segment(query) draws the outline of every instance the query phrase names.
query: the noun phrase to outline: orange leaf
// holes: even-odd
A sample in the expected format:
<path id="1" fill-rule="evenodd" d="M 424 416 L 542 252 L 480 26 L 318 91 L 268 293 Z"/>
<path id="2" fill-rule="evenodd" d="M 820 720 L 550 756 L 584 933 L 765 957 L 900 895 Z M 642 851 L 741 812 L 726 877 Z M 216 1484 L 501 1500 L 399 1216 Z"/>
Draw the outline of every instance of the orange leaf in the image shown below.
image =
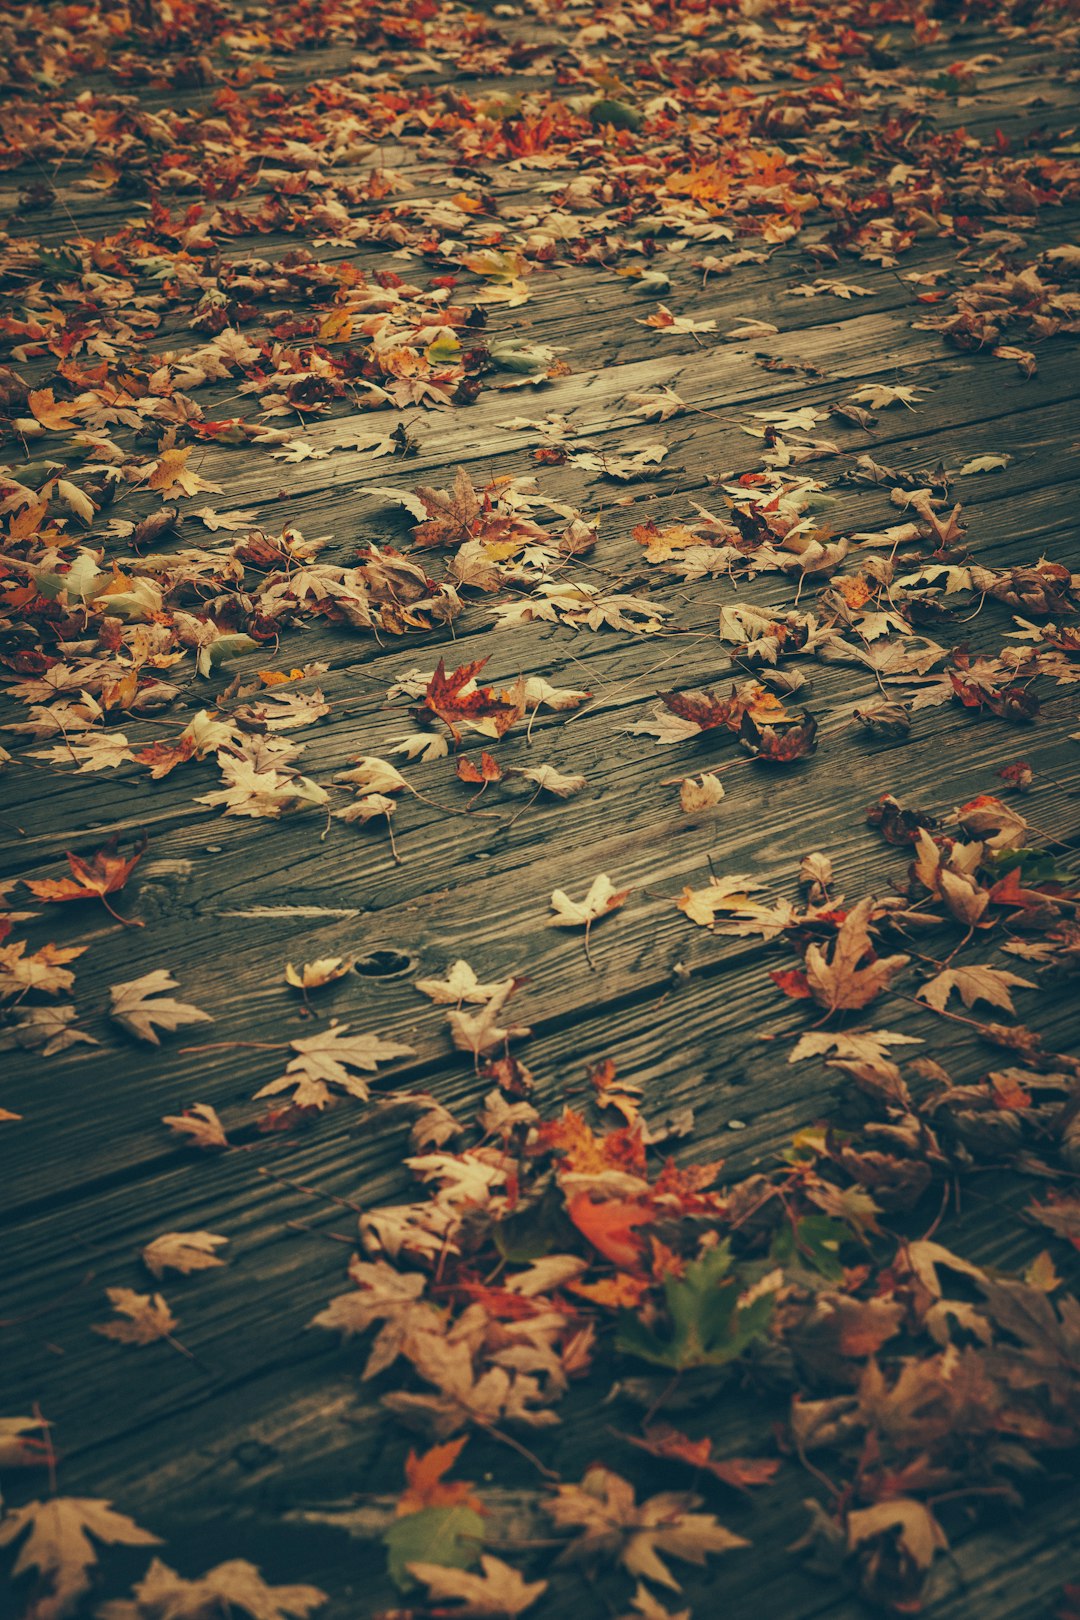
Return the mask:
<path id="1" fill-rule="evenodd" d="M 145 837 L 129 860 L 117 855 L 115 839 L 86 860 L 69 852 L 65 853 L 73 876 L 58 880 L 26 880 L 26 886 L 37 898 L 52 902 L 61 902 L 100 899 L 112 916 L 125 923 L 109 906 L 105 897 L 122 889 L 146 849 Z M 144 926 L 140 921 L 130 921 L 129 926 Z"/>
<path id="2" fill-rule="evenodd" d="M 640 1267 L 644 1243 L 634 1230 L 653 1219 L 652 1205 L 645 1199 L 614 1199 L 595 1203 L 588 1192 L 582 1192 L 568 1203 L 567 1212 L 574 1224 L 597 1250 L 622 1270 L 637 1271 Z"/>
<path id="3" fill-rule="evenodd" d="M 467 1506 L 478 1512 L 483 1512 L 481 1501 L 471 1495 L 472 1485 L 467 1481 L 445 1481 L 442 1476 L 453 1466 L 469 1438 L 466 1434 L 459 1439 L 435 1446 L 420 1455 L 410 1449 L 405 1465 L 407 1488 L 397 1502 L 396 1513 L 399 1517 L 433 1507 Z"/>

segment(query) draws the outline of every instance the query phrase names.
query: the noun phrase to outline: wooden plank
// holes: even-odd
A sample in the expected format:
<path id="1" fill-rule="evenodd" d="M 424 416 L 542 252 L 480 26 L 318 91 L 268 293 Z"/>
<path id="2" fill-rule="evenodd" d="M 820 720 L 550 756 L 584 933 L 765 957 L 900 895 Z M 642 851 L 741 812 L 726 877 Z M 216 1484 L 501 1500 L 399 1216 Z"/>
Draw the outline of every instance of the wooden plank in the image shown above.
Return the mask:
<path id="1" fill-rule="evenodd" d="M 1079 836 L 1075 690 L 1042 682 L 1043 714 L 1028 731 L 981 724 L 954 707 L 925 712 L 908 745 L 870 743 L 849 724 L 853 706 L 877 689 L 858 665 L 804 664 L 822 726 L 821 755 L 783 778 L 770 776 L 716 741 L 662 748 L 625 728 L 648 712 L 659 688 L 711 684 L 730 675 L 715 629 L 719 608 L 735 600 L 790 607 L 793 582 L 774 575 L 688 585 L 646 568 L 632 534 L 635 523 L 684 521 L 691 499 L 716 500 L 715 477 L 758 466 L 760 448 L 741 432 L 753 409 L 828 404 L 865 380 L 902 381 L 927 391 L 916 413 L 884 412 L 872 435 L 822 422 L 814 436 L 836 439 L 839 458 L 807 466 L 830 484 L 862 452 L 899 467 L 1007 450 L 1009 467 L 992 477 L 957 480 L 976 560 L 1002 566 L 1042 553 L 1080 565 L 1073 515 L 1075 361 L 1066 344 L 1038 343 L 1040 375 L 945 350 L 937 334 L 912 330 L 923 308 L 896 276 L 915 269 L 952 269 L 957 244 L 921 240 L 894 273 L 844 256 L 834 273 L 873 294 L 845 304 L 785 296 L 811 275 L 798 244 L 702 289 L 696 248 L 670 255 L 672 308 L 715 320 L 720 332 L 748 313 L 776 322 L 773 338 L 699 344 L 636 325 L 653 305 L 595 266 L 561 266 L 530 281 L 532 300 L 520 309 L 492 311 L 491 330 L 566 345 L 575 373 L 556 387 L 484 393 L 471 409 L 412 414 L 419 452 L 406 463 L 349 452 L 293 466 L 212 447 L 199 461 L 218 506 L 258 505 L 266 526 L 289 519 L 310 534 L 331 530 L 346 561 L 368 539 L 408 544 L 408 521 L 361 489 L 447 482 L 464 465 L 477 479 L 536 471 L 529 436 L 505 432 L 506 417 L 566 411 L 590 450 L 661 438 L 672 447 L 656 479 L 626 489 L 567 467 L 540 471 L 543 490 L 602 517 L 600 544 L 577 577 L 639 590 L 673 609 L 669 629 L 648 639 L 494 627 L 488 602 L 476 600 L 454 633 L 377 644 L 374 639 L 316 625 L 288 638 L 274 661 L 323 658 L 330 717 L 298 735 L 303 769 L 321 781 L 408 728 L 407 705 L 385 702 L 388 687 L 412 668 L 488 655 L 501 681 L 523 670 L 595 694 L 583 711 L 539 719 L 498 749 L 504 763 L 552 762 L 582 771 L 586 792 L 566 805 L 537 804 L 510 826 L 524 799 L 508 792 L 496 817 L 450 815 L 413 800 L 397 814 L 404 861 L 395 865 L 381 836 L 317 820 L 243 824 L 192 804 L 214 782 L 208 765 L 153 785 L 128 767 L 104 778 L 20 767 L 7 775 L 12 876 L 53 876 L 62 849 L 150 831 L 151 848 L 123 898 L 144 934 L 99 917 L 48 911 L 48 937 L 90 945 L 78 964 L 77 1000 L 101 1048 L 77 1050 L 47 1066 L 16 1056 L 5 1070 L 1 1102 L 25 1114 L 0 1219 L 8 1258 L 0 1301 L 5 1370 L 22 1403 L 38 1400 L 56 1426 L 64 1490 L 108 1496 L 168 1540 L 167 1561 L 192 1574 L 221 1558 L 250 1557 L 272 1581 L 312 1581 L 331 1592 L 324 1620 L 352 1620 L 398 1602 L 379 1541 L 400 1490 L 407 1439 L 361 1382 L 362 1352 L 304 1326 L 330 1294 L 341 1290 L 358 1204 L 404 1199 L 412 1185 L 401 1163 L 408 1117 L 380 1105 L 391 1088 L 428 1088 L 465 1121 L 488 1089 L 411 984 L 463 954 L 485 975 L 528 976 L 514 1003 L 535 1035 L 520 1048 L 546 1113 L 583 1097 L 585 1064 L 608 1054 L 641 1083 L 647 1118 L 692 1107 L 695 1128 L 670 1146 L 680 1163 L 724 1156 L 726 1178 L 762 1166 L 809 1122 L 854 1117 L 851 1086 L 819 1063 L 788 1066 L 790 1045 L 814 1019 L 768 978 L 794 959 L 785 951 L 696 929 L 674 908 L 683 885 L 705 883 L 710 869 L 745 872 L 791 897 L 798 857 L 823 846 L 850 901 L 901 876 L 907 851 L 886 850 L 862 822 L 862 808 L 888 789 L 940 811 L 997 785 L 1000 766 L 1024 753 L 1038 777 L 1024 807 L 1066 856 Z M 1080 1525 L 1080 1509 L 1055 1474 L 1029 1491 L 1028 1515 L 1004 1512 L 973 1533 L 964 1509 L 946 1514 L 956 1556 L 940 1562 L 930 1612 L 934 1620 L 1036 1620 L 1056 1605 L 1064 1572 L 1059 1552 Z M 756 1506 L 738 1501 L 709 1504 L 754 1546 L 690 1577 L 684 1592 L 695 1613 L 852 1620 L 865 1611 L 837 1582 L 817 1582 L 776 1552 L 805 1529 L 804 1497 L 823 1493 L 791 1459 Z M 927 83 L 960 55 L 996 50 L 1004 60 L 959 101 L 930 99 L 929 126 L 988 137 L 1000 125 L 1017 145 L 1035 124 L 1060 129 L 1073 116 L 1068 85 L 1046 72 L 1051 42 L 1032 26 L 1027 40 L 946 26 L 940 41 L 901 53 Z M 253 1094 L 280 1066 L 289 1043 L 335 1015 L 408 1042 L 416 1053 L 375 1079 L 373 1107 L 342 1103 L 288 1138 L 258 1135 Z M 231 1238 L 226 1272 L 174 1283 L 168 1293 L 192 1360 L 163 1344 L 142 1352 L 107 1344 L 89 1330 L 105 1314 L 105 1285 L 147 1286 L 136 1255 L 157 1231 L 201 1227 Z M 568 1480 L 601 1457 L 647 1492 L 687 1487 L 687 1475 L 647 1461 L 612 1435 L 642 1418 L 623 1377 L 575 1387 L 536 1451 Z M 1045 1245 L 1023 1216 L 1031 1183 L 999 1173 L 967 1184 L 947 1241 L 971 1258 L 1015 1272 Z M 168 1038 L 160 1053 L 125 1043 L 104 1017 L 108 985 L 169 964 L 216 1023 Z M 524 1459 L 476 1434 L 465 1471 L 484 1482 L 492 1533 L 510 1560 L 547 1527 L 536 1511 L 539 1479 Z M 749 1365 L 692 1417 L 727 1453 L 771 1451 L 787 1396 Z M 627 908 L 597 928 L 587 962 L 579 936 L 548 929 L 548 896 L 557 885 L 576 893 L 601 869 L 636 887 Z M 894 996 L 881 1002 L 881 1022 L 925 1040 L 958 1081 L 977 1080 L 993 1059 L 957 1027 Z M 17 221 L 18 233 L 61 242 L 74 225 L 100 236 L 131 215 L 125 201 L 87 197 L 69 184 L 87 165 L 65 166 L 58 183 L 63 209 Z M 199 1099 L 221 1108 L 239 1146 L 223 1158 L 196 1157 L 177 1148 L 159 1118 Z M 317 1001 L 317 1023 L 282 982 L 282 963 L 356 951 L 368 971 L 352 974 Z M 553 1571 L 550 1613 L 614 1613 L 625 1608 L 626 1586 Z M 417 218 L 436 196 L 444 158 L 408 139 L 377 154 L 403 174 Z M 825 520 L 842 533 L 895 521 L 886 489 L 835 488 Z M 715 820 L 688 820 L 668 779 L 717 765 L 728 791 Z M 282 60 L 286 87 L 349 71 L 352 41 Z M 626 393 L 668 383 L 697 409 L 656 427 L 628 409 Z M 539 202 L 548 173 L 496 174 L 490 183 L 509 211 Z M 319 247 L 316 254 L 370 268 L 419 267 L 382 246 Z M 1042 218 L 1026 256 L 1077 237 L 1074 206 Z M 1040 1028 L 1063 1046 L 1076 1037 L 1075 1011 L 1063 996 L 1044 999 Z M 547 75 L 484 76 L 461 70 L 468 94 L 545 88 Z M 955 634 L 1000 647 L 1011 616 L 992 603 Z M 420 791 L 457 807 L 448 761 L 408 769 Z M 498 27 L 562 50 L 567 33 L 527 16 Z M 763 106 L 781 87 L 800 96 L 783 57 L 769 57 L 775 78 L 744 89 Z M 111 1557 L 101 1596 L 122 1595 L 145 1560 Z M 328 447 L 343 432 L 346 406 L 304 427 L 304 437 Z M 205 411 L 248 411 L 228 383 L 198 393 Z M 288 252 L 286 234 L 231 242 L 227 254 Z M 174 316 L 151 339 L 147 352 L 193 346 Z M 804 360 L 825 376 L 766 372 L 761 355 Z M 185 686 L 182 713 L 214 699 L 224 679 Z M 124 725 L 139 743 L 162 735 L 155 723 Z M 139 89 L 146 108 L 169 107 L 172 93 Z M 363 161 L 330 172 L 332 186 L 358 179 Z M 184 525 L 183 543 L 229 544 Z M 628 54 L 616 39 L 601 47 L 616 67 Z M 213 89 L 192 93 L 187 107 L 210 107 Z M 153 509 L 139 494 L 124 503 L 125 514 Z"/>

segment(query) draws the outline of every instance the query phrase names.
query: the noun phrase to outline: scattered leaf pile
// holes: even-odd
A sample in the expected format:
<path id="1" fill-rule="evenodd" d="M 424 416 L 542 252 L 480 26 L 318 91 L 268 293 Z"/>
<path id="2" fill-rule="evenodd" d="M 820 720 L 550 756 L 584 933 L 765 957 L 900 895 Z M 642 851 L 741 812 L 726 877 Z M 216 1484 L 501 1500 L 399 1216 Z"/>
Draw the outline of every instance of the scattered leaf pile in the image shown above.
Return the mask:
<path id="1" fill-rule="evenodd" d="M 0 234 L 0 664 L 12 879 L 0 892 L 0 1037 L 20 1106 L 0 1113 L 10 1142 L 80 1073 L 165 1078 L 171 1113 L 136 1095 L 176 1204 L 143 1222 L 122 1267 L 98 1227 L 78 1234 L 78 1356 L 122 1390 L 150 1364 L 204 1378 L 202 1301 L 253 1288 L 259 1245 L 242 1227 L 254 1197 L 284 1248 L 312 1229 L 273 1214 L 282 1191 L 332 1205 L 338 1284 L 311 1316 L 303 1355 L 283 1338 L 257 1354 L 316 1378 L 333 1353 L 381 1438 L 375 1490 L 357 1465 L 347 1508 L 286 1514 L 364 1537 L 386 1620 L 568 1614 L 589 1595 L 622 1620 L 701 1620 L 743 1559 L 811 1571 L 889 1615 L 912 1615 L 956 1588 L 953 1548 L 1060 1486 L 1080 1445 L 1080 1060 L 1068 1049 L 1080 943 L 1080 890 L 1065 823 L 1080 655 L 1080 573 L 1031 469 L 1069 395 L 1070 340 L 1080 333 L 1080 147 L 1052 97 L 1075 84 L 1076 10 L 1055 0 L 576 0 L 467 8 L 450 0 L 135 0 L 11 9 L 0 22 L 5 229 Z M 179 1571 L 143 1551 L 161 1540 L 99 1494 L 67 1494 L 97 1436 L 91 1425 L 69 1462 L 33 1390 L 0 1425 L 3 1566 L 27 1620 L 295 1620 L 360 1613 L 279 1548 Z M 222 956 L 207 973 L 199 902 L 164 900 L 222 849 L 320 896 L 320 923 L 278 947 L 272 908 L 222 910 Z M 1047 64 L 1044 127 L 992 128 L 979 100 Z M 709 1047 L 748 1070 L 745 1112 L 766 1118 L 744 1154 L 734 1093 L 703 1076 L 692 1024 L 706 998 Z M 976 779 L 962 803 L 930 788 L 929 746 L 950 749 Z M 267 975 L 229 957 L 232 918 L 258 919 Z M 53 1358 L 49 1302 L 0 1320 Z M 331 1143 L 345 1196 L 283 1157 Z M 728 1041 L 748 997 L 764 1010 L 736 1053 Z M 781 1556 L 769 1496 L 799 1521 Z M 468 944 L 452 907 L 482 885 Z M 1018 429 L 970 403 L 999 391 Z M 374 1015 L 361 979 L 398 981 Z M 170 1487 L 155 1476 L 143 1515 L 151 1526 Z M 998 1220 L 994 1261 L 971 1206 Z"/>

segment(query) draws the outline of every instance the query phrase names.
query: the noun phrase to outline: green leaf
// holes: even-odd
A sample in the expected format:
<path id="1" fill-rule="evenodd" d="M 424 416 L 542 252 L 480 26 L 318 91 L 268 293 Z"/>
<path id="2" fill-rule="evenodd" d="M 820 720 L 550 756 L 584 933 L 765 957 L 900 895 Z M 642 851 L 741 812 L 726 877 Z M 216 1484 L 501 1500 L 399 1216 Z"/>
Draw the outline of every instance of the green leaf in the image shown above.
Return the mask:
<path id="1" fill-rule="evenodd" d="M 467 1569 L 478 1561 L 485 1531 L 484 1520 L 472 1508 L 458 1506 L 425 1508 L 395 1520 L 384 1533 L 383 1540 L 387 1549 L 389 1574 L 400 1591 L 408 1591 L 416 1586 L 406 1567 L 410 1562 L 433 1563 L 457 1569 Z"/>
<path id="2" fill-rule="evenodd" d="M 725 1241 L 686 1266 L 683 1278 L 670 1276 L 663 1282 L 672 1331 L 666 1337 L 646 1326 L 631 1312 L 624 1313 L 616 1341 L 618 1349 L 677 1371 L 700 1366 L 721 1366 L 736 1359 L 767 1326 L 775 1302 L 770 1294 L 763 1295 L 741 1310 L 736 1303 L 743 1287 L 738 1277 L 731 1274 L 731 1247 Z"/>
<path id="3" fill-rule="evenodd" d="M 839 1257 L 842 1243 L 851 1241 L 851 1232 L 843 1223 L 824 1215 L 810 1215 L 798 1221 L 793 1231 L 787 1223 L 777 1231 L 771 1250 L 771 1258 L 783 1265 L 799 1265 L 812 1268 L 831 1281 L 838 1282 L 843 1279 L 844 1268 Z"/>
<path id="4" fill-rule="evenodd" d="M 489 355 L 492 362 L 498 369 L 524 374 L 533 374 L 548 370 L 555 357 L 555 350 L 549 345 L 528 343 L 519 339 L 510 338 L 490 343 Z"/>
<path id="5" fill-rule="evenodd" d="M 644 120 L 642 113 L 630 104 L 619 100 L 603 99 L 595 102 L 590 109 L 590 119 L 595 126 L 609 125 L 618 130 L 639 130 Z"/>
<path id="6" fill-rule="evenodd" d="M 1013 848 L 989 853 L 986 862 L 998 876 L 1004 876 L 1013 869 L 1018 869 L 1022 881 L 1036 883 L 1057 882 L 1066 883 L 1070 881 L 1070 874 L 1058 866 L 1054 859 L 1043 850 L 1035 848 Z"/>
<path id="7" fill-rule="evenodd" d="M 461 353 L 461 344 L 454 334 L 447 329 L 443 329 L 438 336 L 426 349 L 426 358 L 433 364 L 454 363 L 460 359 Z"/>

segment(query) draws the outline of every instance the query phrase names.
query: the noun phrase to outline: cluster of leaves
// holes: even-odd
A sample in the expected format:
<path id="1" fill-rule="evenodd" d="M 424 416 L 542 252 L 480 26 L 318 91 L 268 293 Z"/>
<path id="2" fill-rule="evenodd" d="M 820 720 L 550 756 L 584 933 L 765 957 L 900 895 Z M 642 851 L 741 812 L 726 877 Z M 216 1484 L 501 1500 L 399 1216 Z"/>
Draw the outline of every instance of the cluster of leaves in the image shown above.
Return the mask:
<path id="1" fill-rule="evenodd" d="M 19 186 L 18 220 L 0 244 L 7 303 L 0 319 L 0 652 L 18 785 L 34 770 L 195 786 L 205 810 L 258 821 L 304 814 L 389 829 L 401 803 L 481 817 L 519 795 L 569 801 L 588 783 L 555 762 L 514 764 L 513 743 L 591 703 L 593 693 L 511 667 L 494 683 L 485 658 L 430 660 L 395 681 L 412 728 L 323 781 L 304 773 L 296 736 L 331 715 L 325 660 L 276 669 L 278 644 L 320 631 L 323 648 L 494 624 L 513 633 L 656 637 L 677 624 L 674 586 L 736 582 L 719 615 L 709 688 L 666 691 L 628 730 L 690 753 L 730 739 L 768 770 L 810 759 L 828 730 L 804 705 L 812 662 L 848 665 L 877 689 L 848 716 L 871 743 L 904 739 L 922 711 L 948 703 L 968 718 L 1028 726 L 1040 713 L 1035 684 L 1078 681 L 1077 578 L 1053 559 L 986 567 L 974 555 L 956 484 L 1008 465 L 994 450 L 949 468 L 888 465 L 862 453 L 831 487 L 816 471 L 842 453 L 833 437 L 924 406 L 924 387 L 872 381 L 822 405 L 775 404 L 739 422 L 755 464 L 720 476 L 686 520 L 634 527 L 648 575 L 608 568 L 598 521 L 558 495 L 559 468 L 627 501 L 663 472 L 671 446 L 649 436 L 605 448 L 594 423 L 554 413 L 502 422 L 552 480 L 501 474 L 361 488 L 411 521 L 408 549 L 311 533 L 269 511 L 318 463 L 409 461 L 431 416 L 497 393 L 559 392 L 570 348 L 522 338 L 511 322 L 556 269 L 613 277 L 655 309 L 625 323 L 659 356 L 779 337 L 775 325 L 674 308 L 673 278 L 690 263 L 705 285 L 805 242 L 815 265 L 788 295 L 846 302 L 873 295 L 844 268 L 905 274 L 924 328 L 1034 376 L 1037 344 L 1080 330 L 1079 249 L 1028 250 L 1024 220 L 1080 195 L 1077 153 L 934 128 L 934 108 L 985 72 L 989 59 L 954 62 L 943 85 L 885 49 L 883 24 L 934 50 L 948 33 L 922 0 L 854 0 L 840 8 L 646 4 L 557 8 L 539 39 L 448 0 L 356 0 L 250 9 L 204 0 L 137 0 L 128 8 L 28 6 L 6 20 L 2 163 Z M 484 979 L 463 959 L 416 983 L 487 1090 L 474 1129 L 425 1091 L 381 1098 L 409 1114 L 414 1201 L 364 1209 L 348 1281 L 314 1325 L 363 1342 L 363 1369 L 387 1413 L 425 1437 L 384 1532 L 389 1574 L 421 1615 L 512 1617 L 540 1602 L 553 1578 L 503 1561 L 483 1495 L 450 1475 L 472 1430 L 531 1455 L 581 1379 L 616 1376 L 647 1414 L 625 1447 L 687 1474 L 693 1489 L 644 1494 L 606 1464 L 540 1493 L 537 1511 L 560 1568 L 621 1571 L 637 1620 L 664 1620 L 681 1568 L 745 1547 L 698 1492 L 767 1487 L 786 1460 L 827 1485 L 803 1544 L 816 1569 L 845 1573 L 880 1607 L 913 1613 L 956 1524 L 983 1499 L 1018 1502 L 1027 1476 L 1080 1440 L 1080 1315 L 1047 1250 L 1018 1278 L 953 1254 L 922 1217 L 968 1173 L 1009 1162 L 1042 1179 L 1025 1216 L 1067 1250 L 1078 1247 L 1076 1061 L 1016 1022 L 1013 997 L 1075 973 L 1077 887 L 1012 800 L 987 792 L 942 819 L 883 797 L 868 819 L 910 863 L 890 888 L 845 905 L 824 854 L 803 861 L 800 898 L 764 900 L 753 874 L 719 875 L 668 900 L 694 927 L 775 947 L 776 1008 L 812 1019 L 787 1061 L 822 1061 L 847 1088 L 851 1120 L 802 1129 L 779 1157 L 741 1179 L 667 1146 L 693 1127 L 652 1117 L 652 1100 L 609 1059 L 590 1070 L 591 1104 L 546 1113 L 520 1057 L 519 973 Z M 90 1593 L 100 1549 L 158 1541 L 107 1501 L 57 1494 L 7 1510 L 0 1531 L 35 1620 L 68 1620 Z M 72 999 L 86 944 L 12 937 L 41 919 L 14 908 L 0 918 L 0 1046 L 47 1059 L 99 1042 Z M 371 1100 L 372 1075 L 416 1054 L 400 1040 L 334 1020 L 289 1040 L 260 1128 L 276 1133 Z M 324 1597 L 311 1585 L 271 1586 L 243 1559 L 186 1578 L 155 1558 L 127 1598 L 98 1605 L 99 1620 L 306 1620 Z M 102 1354 L 185 1349 L 159 1280 L 222 1267 L 226 1234 L 163 1231 L 140 1254 L 155 1291 L 109 1286 Z M 728 1457 L 660 1416 L 676 1390 L 701 1403 L 733 1385 L 788 1402 L 775 1456 Z M 33 901 L 138 927 L 139 842 L 68 855 L 69 875 L 29 879 Z M 917 1037 L 850 1019 L 900 999 L 1008 1056 L 972 1084 L 904 1051 Z M 145 1045 L 210 1018 L 160 965 L 111 987 L 104 1017 Z M 601 872 L 583 891 L 551 893 L 549 926 L 591 934 L 635 892 Z M 958 0 L 957 25 L 1071 38 L 1057 7 Z M 49 1426 L 37 1415 L 0 1420 L 0 1465 L 56 1470 Z M 164 1121 L 183 1144 L 227 1155 L 234 1124 L 199 1102 Z M 872 531 L 824 517 L 840 491 L 884 491 L 897 520 Z M 627 416 L 661 424 L 696 413 L 669 382 L 624 398 Z M 677 784 L 685 817 L 715 812 L 726 788 L 699 760 Z M 349 50 L 349 70 L 302 82 L 280 63 L 317 45 Z M 338 955 L 284 968 L 304 1004 L 353 965 Z M 966 626 L 987 602 L 1013 615 L 1005 645 L 972 651 Z M 231 457 L 260 469 L 241 505 L 224 507 Z M 421 793 L 408 768 L 443 761 L 447 804 Z M 796 587 L 791 605 L 763 607 L 751 586 L 769 575 Z M 927 241 L 949 254 L 950 270 L 903 270 Z M 501 96 L 461 87 L 506 80 L 528 67 L 529 89 Z M 83 230 L 69 211 L 106 204 L 104 229 Z M 433 198 L 416 174 L 434 163 L 452 185 Z M 1033 769 L 1017 762 L 999 792 L 1029 788 Z"/>

